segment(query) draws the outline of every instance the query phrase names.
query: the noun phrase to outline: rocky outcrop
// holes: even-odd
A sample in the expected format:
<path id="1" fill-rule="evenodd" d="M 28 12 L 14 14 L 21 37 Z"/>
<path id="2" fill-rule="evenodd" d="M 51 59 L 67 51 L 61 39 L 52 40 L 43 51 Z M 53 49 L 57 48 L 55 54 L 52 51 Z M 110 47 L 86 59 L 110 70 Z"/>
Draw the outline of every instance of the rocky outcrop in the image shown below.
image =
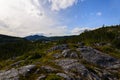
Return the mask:
<path id="1" fill-rule="evenodd" d="M 29 72 L 30 73 L 35 67 L 35 65 L 26 65 L 28 66 L 24 66 L 17 69 L 13 68 L 9 70 L 5 71 L 1 71 L 0 74 L 0 80 L 19 80 L 19 78 L 20 76 L 18 75 L 27 76 Z"/>
<path id="2" fill-rule="evenodd" d="M 60 60 L 56 60 L 56 63 L 60 66 L 61 66 L 63 70 L 66 74 L 59 74 L 59 75 L 64 77 L 65 78 L 67 79 L 65 80 L 77 80 L 75 79 L 79 80 L 86 79 L 91 80 L 91 78 L 94 78 L 96 80 L 100 80 L 100 79 L 97 75 L 90 72 L 89 71 L 85 66 L 81 64 L 78 60 L 74 59 L 64 59 Z"/>
<path id="3" fill-rule="evenodd" d="M 38 80 L 45 79 L 46 75 L 42 74 L 35 80 Z"/>
<path id="4" fill-rule="evenodd" d="M 59 58 L 62 57 L 62 54 L 60 53 L 57 53 L 53 54 L 54 59 L 55 58 Z"/>
<path id="5" fill-rule="evenodd" d="M 17 70 L 14 68 L 10 69 L 12 70 L 4 71 L 0 72 L 0 80 L 11 80 L 9 79 L 14 80 L 19 80 L 19 74 L 18 70 Z"/>
<path id="6" fill-rule="evenodd" d="M 60 57 L 67 58 L 79 58 L 79 56 L 77 52 L 70 49 L 66 49 L 61 52 L 63 53 L 59 53 L 53 54 L 54 59 L 55 58 L 62 58 Z"/>
<path id="7" fill-rule="evenodd" d="M 57 75 L 64 78 L 64 79 L 69 80 L 70 80 L 70 76 L 66 75 L 68 74 L 60 73 L 55 74 Z"/>
<path id="8" fill-rule="evenodd" d="M 48 73 L 57 72 L 58 70 L 50 66 L 41 66 L 41 69 L 47 72 Z"/>
<path id="9" fill-rule="evenodd" d="M 83 58 L 84 59 L 89 62 L 96 64 L 102 67 L 108 67 L 106 68 L 111 67 L 111 69 L 113 65 L 114 69 L 116 67 L 116 68 L 120 68 L 119 64 L 120 66 L 120 60 L 117 59 L 108 55 L 97 50 L 90 47 L 80 47 L 82 48 L 78 48 L 77 51 L 81 51 L 80 52 Z M 116 65 L 117 66 L 115 66 L 115 65 Z"/>
<path id="10" fill-rule="evenodd" d="M 63 50 L 68 49 L 68 45 L 66 44 L 63 44 L 55 46 L 51 48 L 46 52 L 49 52 L 57 50 Z"/>
<path id="11" fill-rule="evenodd" d="M 67 71 L 68 72 L 74 70 L 72 71 L 77 71 L 77 73 L 86 73 L 84 71 L 86 70 L 87 71 L 85 67 L 81 64 L 80 64 L 78 60 L 74 59 L 63 59 L 59 60 L 56 60 L 56 63 L 63 68 L 63 70 Z"/>
<path id="12" fill-rule="evenodd" d="M 57 47 L 59 46 L 53 48 L 50 50 L 56 50 L 60 49 L 61 51 L 57 53 L 52 53 L 52 57 L 48 52 L 48 57 L 47 55 L 48 60 L 51 60 L 46 62 L 46 59 L 45 60 L 46 63 L 40 62 L 36 62 L 36 65 L 31 65 L 23 66 L 19 68 L 13 68 L 9 70 L 6 70 L 0 71 L 0 80 L 20 80 L 22 75 L 22 77 L 24 77 L 29 80 L 29 78 L 27 78 L 35 75 L 35 78 L 32 80 L 44 80 L 47 78 L 52 78 L 55 76 L 58 80 L 58 77 L 65 80 L 120 80 L 120 76 L 119 76 L 118 72 L 120 72 L 120 60 L 119 60 L 116 58 L 112 57 L 109 55 L 99 51 L 91 47 L 84 47 L 86 46 L 80 47 L 75 47 L 78 49 L 69 49 L 66 47 L 62 48 L 61 46 Z M 18 65 L 23 61 L 19 61 L 15 63 L 10 67 Z"/>
<path id="13" fill-rule="evenodd" d="M 76 51 L 72 51 L 71 49 L 67 49 L 62 51 L 62 56 L 66 58 L 79 58 L 79 57 Z"/>
<path id="14" fill-rule="evenodd" d="M 32 72 L 33 68 L 34 70 L 36 66 L 34 65 L 29 65 L 25 66 L 18 68 L 18 71 L 20 75 L 27 76 L 28 73 Z"/>
<path id="15" fill-rule="evenodd" d="M 87 47 L 83 46 L 84 47 L 77 48 L 76 50 L 66 49 L 64 50 L 60 53 L 58 53 L 54 54 L 54 55 L 56 59 L 55 61 L 56 65 L 58 65 L 63 69 L 61 70 L 65 72 L 63 73 L 57 73 L 56 75 L 60 76 L 66 79 L 67 80 L 85 80 L 83 79 L 88 80 L 119 80 L 119 77 L 115 76 L 116 72 L 117 72 L 119 71 L 116 71 L 120 69 L 120 60 L 116 59 L 117 58 L 112 57 L 109 55 L 101 52 L 91 47 Z M 88 67 L 88 62 L 89 64 L 93 63 L 92 64 L 98 65 L 100 67 L 95 66 L 91 68 L 90 66 L 92 65 L 90 65 Z M 85 60 L 87 63 L 83 64 L 81 61 L 81 60 Z M 102 69 L 100 68 L 105 67 Z M 87 68 L 86 66 L 87 64 Z"/>

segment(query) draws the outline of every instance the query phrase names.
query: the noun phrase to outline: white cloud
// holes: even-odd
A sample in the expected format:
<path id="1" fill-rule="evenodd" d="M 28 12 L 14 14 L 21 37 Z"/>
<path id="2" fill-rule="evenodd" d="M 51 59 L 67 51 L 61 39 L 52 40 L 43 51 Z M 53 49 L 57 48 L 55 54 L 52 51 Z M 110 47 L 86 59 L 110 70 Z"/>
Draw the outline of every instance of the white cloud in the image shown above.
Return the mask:
<path id="1" fill-rule="evenodd" d="M 55 17 L 54 16 L 54 12 L 53 14 L 51 10 L 51 12 L 46 9 L 46 8 L 42 6 L 44 1 L 42 0 L 0 0 L 0 33 L 5 34 L 17 36 L 25 36 L 27 35 L 39 33 L 43 33 L 47 35 L 51 35 L 49 34 L 52 33 L 52 35 L 61 35 L 65 34 L 66 28 L 68 27 L 64 27 L 63 25 L 60 25 L 59 20 Z M 55 2 L 59 1 L 58 2 L 62 1 L 62 2 L 58 8 L 60 8 L 61 10 L 61 7 L 63 8 L 62 9 L 68 7 L 69 6 L 73 4 L 74 0 L 55 0 Z M 47 13 L 50 12 L 51 14 Z M 51 0 L 53 2 L 54 0 L 53 1 Z M 69 2 L 66 2 L 67 1 Z M 63 5 L 63 7 L 62 6 Z"/>
<path id="2" fill-rule="evenodd" d="M 72 29 L 71 32 L 72 35 L 78 35 L 86 30 L 92 30 L 96 28 L 84 27 L 76 27 Z"/>
<path id="3" fill-rule="evenodd" d="M 61 36 L 66 35 L 67 30 L 67 26 L 57 26 L 56 28 L 55 26 L 53 30 L 53 28 L 47 31 L 49 32 L 48 36 Z"/>
<path id="4" fill-rule="evenodd" d="M 75 27 L 77 28 L 74 28 L 71 32 L 71 34 L 75 35 L 78 34 L 76 35 L 80 34 L 81 28 Z"/>
<path id="5" fill-rule="evenodd" d="M 96 14 L 97 16 L 101 16 L 102 14 L 102 12 L 97 12 Z"/>
<path id="6" fill-rule="evenodd" d="M 51 4 L 51 9 L 54 11 L 58 11 L 62 9 L 65 9 L 75 4 L 78 0 L 49 0 L 49 1 L 52 5 Z"/>

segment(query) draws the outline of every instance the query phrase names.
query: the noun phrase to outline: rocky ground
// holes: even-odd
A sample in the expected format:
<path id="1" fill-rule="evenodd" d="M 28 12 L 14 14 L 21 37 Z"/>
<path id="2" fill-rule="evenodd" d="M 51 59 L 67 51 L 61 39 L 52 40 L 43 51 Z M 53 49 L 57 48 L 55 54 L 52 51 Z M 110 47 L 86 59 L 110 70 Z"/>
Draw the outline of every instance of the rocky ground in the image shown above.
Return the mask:
<path id="1" fill-rule="evenodd" d="M 50 60 L 49 61 L 49 57 L 47 57 L 48 59 L 48 64 L 44 64 L 37 62 L 33 64 L 33 63 L 28 65 L 22 66 L 19 67 L 19 62 L 20 63 L 25 60 L 15 62 L 17 63 L 11 64 L 11 66 L 15 66 L 18 65 L 18 67 L 16 67 L 6 70 L 1 70 L 0 73 L 0 80 L 120 80 L 120 60 L 102 52 L 91 47 L 84 46 L 80 46 L 73 49 L 69 48 L 67 44 L 63 44 L 63 45 L 56 46 L 46 51 L 46 55 L 48 55 L 50 56 Z M 60 50 L 59 52 L 55 50 Z M 53 52 L 55 53 L 52 53 Z"/>

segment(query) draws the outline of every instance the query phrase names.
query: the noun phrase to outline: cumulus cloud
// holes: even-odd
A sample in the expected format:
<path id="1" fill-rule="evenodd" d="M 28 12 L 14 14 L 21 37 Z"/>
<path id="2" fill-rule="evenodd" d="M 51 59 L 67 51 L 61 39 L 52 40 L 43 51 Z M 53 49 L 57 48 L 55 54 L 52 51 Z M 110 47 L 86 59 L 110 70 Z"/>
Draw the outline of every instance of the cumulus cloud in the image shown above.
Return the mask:
<path id="1" fill-rule="evenodd" d="M 62 9 L 65 9 L 75 4 L 78 0 L 49 0 L 49 1 L 51 4 L 51 9 L 54 11 L 58 11 Z"/>
<path id="2" fill-rule="evenodd" d="M 72 6 L 73 6 L 76 2 L 77 4 L 78 0 L 0 0 L 0 34 L 4 34 L 18 36 L 25 36 L 34 34 L 39 33 L 45 34 L 47 36 L 57 36 L 66 35 L 68 30 L 68 27 L 64 24 L 60 22 L 57 16 L 60 16 L 54 12 L 62 10 Z M 75 28 L 72 32 L 76 31 Z M 84 1 L 85 0 L 80 0 L 80 1 Z"/>
<path id="3" fill-rule="evenodd" d="M 17 36 L 24 36 L 32 34 L 41 33 L 43 33 L 47 35 L 50 35 L 51 32 L 53 36 L 56 35 L 63 35 L 65 33 L 66 29 L 67 28 L 63 26 L 65 25 L 60 25 L 59 21 L 55 16 L 54 18 L 54 13 L 50 12 L 50 11 L 44 7 L 43 6 L 45 3 L 46 5 L 47 0 L 17 0 L 0 0 L 0 33 L 5 34 Z M 49 12 L 52 14 L 47 13 Z M 59 1 L 61 0 L 57 0 Z M 68 1 L 70 0 L 66 0 Z M 72 6 L 72 3 L 71 4 Z"/>

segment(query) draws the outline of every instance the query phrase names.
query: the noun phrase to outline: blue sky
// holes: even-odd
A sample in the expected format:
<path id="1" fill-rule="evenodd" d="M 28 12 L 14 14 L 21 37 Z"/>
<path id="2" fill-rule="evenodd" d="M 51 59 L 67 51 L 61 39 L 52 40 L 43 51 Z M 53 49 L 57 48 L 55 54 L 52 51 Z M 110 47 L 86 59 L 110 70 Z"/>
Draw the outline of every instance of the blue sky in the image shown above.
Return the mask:
<path id="1" fill-rule="evenodd" d="M 63 10 L 59 13 L 61 14 L 66 18 L 65 21 L 67 24 L 68 25 L 73 28 L 74 27 L 99 27 L 103 25 L 103 24 L 107 25 L 120 24 L 120 8 L 119 6 L 120 0 L 85 0 L 82 2 L 80 2 L 70 8 L 66 9 L 67 10 Z M 69 24 L 70 23 L 72 24 Z"/>
<path id="2" fill-rule="evenodd" d="M 8 35 L 19 36 L 23 37 L 24 36 L 36 34 L 42 34 L 46 36 L 54 36 L 73 35 L 77 35 L 79 34 L 86 29 L 94 29 L 100 27 L 104 24 L 105 25 L 109 25 L 120 24 L 120 8 L 119 6 L 120 0 L 8 0 L 0 0 L 0 34 L 4 34 Z"/>

